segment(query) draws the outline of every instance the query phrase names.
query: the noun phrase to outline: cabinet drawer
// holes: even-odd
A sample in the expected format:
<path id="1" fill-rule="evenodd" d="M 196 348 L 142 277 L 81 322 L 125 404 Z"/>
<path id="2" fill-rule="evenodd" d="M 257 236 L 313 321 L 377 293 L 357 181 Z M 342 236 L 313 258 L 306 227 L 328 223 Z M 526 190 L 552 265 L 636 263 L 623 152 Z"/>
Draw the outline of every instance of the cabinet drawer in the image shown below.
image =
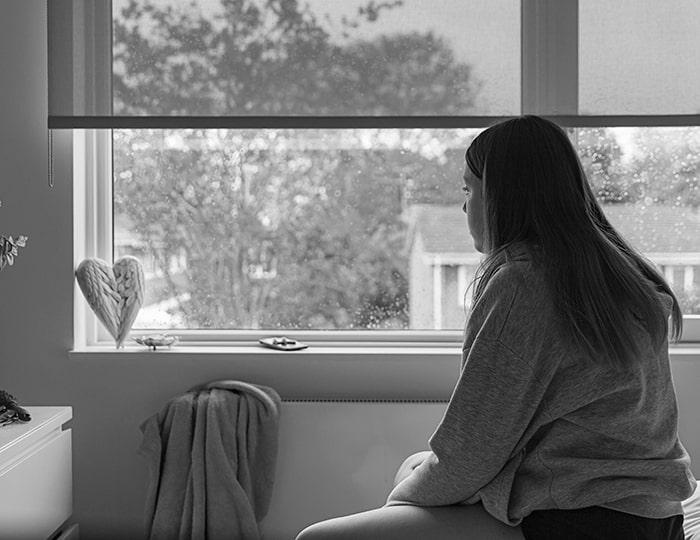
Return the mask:
<path id="1" fill-rule="evenodd" d="M 47 538 L 52 534 L 72 515 L 72 481 L 71 430 L 56 432 L 18 456 L 0 470 L 0 489 L 2 504 L 0 504 L 0 537 L 16 540 L 34 540 Z"/>

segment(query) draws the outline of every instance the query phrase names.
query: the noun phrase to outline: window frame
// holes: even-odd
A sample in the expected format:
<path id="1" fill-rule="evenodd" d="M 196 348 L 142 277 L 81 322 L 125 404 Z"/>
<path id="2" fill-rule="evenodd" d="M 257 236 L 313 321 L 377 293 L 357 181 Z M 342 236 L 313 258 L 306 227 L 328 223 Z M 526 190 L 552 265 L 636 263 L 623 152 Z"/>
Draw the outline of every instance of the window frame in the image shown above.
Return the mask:
<path id="1" fill-rule="evenodd" d="M 631 127 L 700 126 L 700 115 L 624 115 L 578 116 L 578 0 L 521 0 L 521 114 L 536 114 L 550 118 L 565 128 L 584 127 Z M 74 251 L 76 263 L 87 257 L 98 257 L 108 261 L 113 261 L 112 150 L 111 129 L 90 129 L 71 130 L 73 154 L 74 216 Z M 235 345 L 248 346 L 262 337 L 281 334 L 313 345 L 336 347 L 454 347 L 462 345 L 462 330 L 358 330 L 354 331 L 240 330 L 200 330 L 171 330 L 181 337 L 181 342 L 197 346 L 218 345 Z M 313 128 L 334 127 L 360 128 L 427 127 L 484 128 L 507 117 L 485 116 L 457 117 L 248 117 L 240 119 L 240 128 Z M 112 339 L 77 293 L 75 299 L 75 348 L 102 346 L 112 343 Z M 178 117 L 145 117 L 129 118 L 122 127 L 118 117 L 109 118 L 113 128 L 139 126 L 150 128 L 181 127 L 182 119 Z M 683 339 L 675 347 L 685 347 L 700 342 L 700 315 L 684 315 Z M 187 119 L 190 127 L 211 127 L 211 117 L 193 117 Z M 151 333 L 143 330 L 133 330 L 131 336 L 136 337 Z M 62 127 L 54 122 L 55 129 Z"/>

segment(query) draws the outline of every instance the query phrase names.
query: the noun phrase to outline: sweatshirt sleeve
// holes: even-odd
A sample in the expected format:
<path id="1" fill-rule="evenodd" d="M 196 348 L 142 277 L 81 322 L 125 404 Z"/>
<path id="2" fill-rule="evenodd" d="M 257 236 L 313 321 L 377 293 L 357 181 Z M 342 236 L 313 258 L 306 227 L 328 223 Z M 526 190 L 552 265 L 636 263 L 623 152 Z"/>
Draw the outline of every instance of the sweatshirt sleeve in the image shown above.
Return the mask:
<path id="1" fill-rule="evenodd" d="M 399 505 L 438 506 L 462 503 L 473 497 L 497 475 L 511 457 L 542 401 L 544 387 L 536 378 L 531 367 L 499 337 L 510 325 L 505 324 L 514 302 L 513 297 L 492 303 L 470 346 L 465 364 L 441 422 L 430 439 L 431 454 L 412 474 L 393 489 L 388 498 L 387 506 Z"/>

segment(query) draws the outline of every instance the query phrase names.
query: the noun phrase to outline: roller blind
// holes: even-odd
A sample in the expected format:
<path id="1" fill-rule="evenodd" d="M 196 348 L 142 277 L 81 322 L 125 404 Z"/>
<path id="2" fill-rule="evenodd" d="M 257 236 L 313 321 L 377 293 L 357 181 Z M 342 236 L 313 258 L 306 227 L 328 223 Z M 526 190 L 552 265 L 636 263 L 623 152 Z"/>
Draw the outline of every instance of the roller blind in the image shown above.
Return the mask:
<path id="1" fill-rule="evenodd" d="M 294 127 L 299 118 L 316 118 L 318 127 L 373 126 L 376 118 L 418 118 L 514 115 L 520 113 L 520 4 L 518 0 L 443 0 L 438 4 L 430 0 L 383 1 L 343 0 L 203 0 L 195 3 L 176 0 L 49 0 L 49 127 Z"/>
<path id="2" fill-rule="evenodd" d="M 660 0 L 579 0 L 579 110 L 581 114 L 618 114 L 657 115 L 700 114 L 700 3 L 696 0 L 675 0 L 671 2 Z"/>
<path id="3" fill-rule="evenodd" d="M 623 0 L 613 3 L 599 0 L 253 0 L 48 0 L 49 34 L 49 128 L 96 127 L 235 127 L 394 127 L 477 127 L 507 116 L 529 113 L 563 117 L 562 125 L 697 125 L 700 121 L 700 56 L 700 3 L 692 0 Z"/>
<path id="4" fill-rule="evenodd" d="M 49 127 L 77 127 L 78 119 L 93 118 L 106 118 L 112 116 L 112 21 L 111 2 L 100 0 L 47 0 L 48 32 Z"/>

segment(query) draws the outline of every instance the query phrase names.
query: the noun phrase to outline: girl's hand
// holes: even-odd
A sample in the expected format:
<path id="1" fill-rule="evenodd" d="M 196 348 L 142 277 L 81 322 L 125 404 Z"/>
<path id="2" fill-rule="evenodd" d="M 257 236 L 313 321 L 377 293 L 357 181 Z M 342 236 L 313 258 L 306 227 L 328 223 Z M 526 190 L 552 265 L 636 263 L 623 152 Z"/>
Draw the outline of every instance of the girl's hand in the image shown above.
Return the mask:
<path id="1" fill-rule="evenodd" d="M 423 461 L 432 453 L 429 451 L 421 451 L 411 455 L 407 458 L 404 461 L 399 468 L 395 476 L 393 485 L 394 487 L 406 478 L 412 474 L 415 469 L 423 463 Z"/>

